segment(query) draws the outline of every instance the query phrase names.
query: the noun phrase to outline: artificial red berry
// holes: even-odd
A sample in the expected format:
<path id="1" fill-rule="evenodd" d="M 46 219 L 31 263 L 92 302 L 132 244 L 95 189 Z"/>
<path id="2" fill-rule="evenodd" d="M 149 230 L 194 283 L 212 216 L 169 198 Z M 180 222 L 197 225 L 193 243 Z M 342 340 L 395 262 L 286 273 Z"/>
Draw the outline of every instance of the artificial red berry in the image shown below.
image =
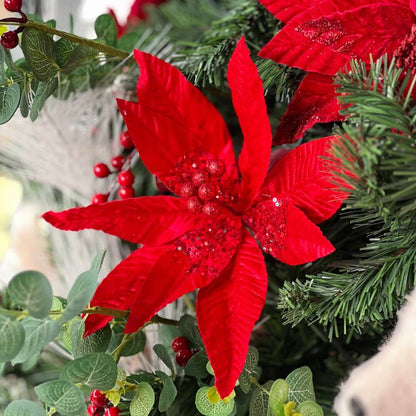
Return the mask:
<path id="1" fill-rule="evenodd" d="M 121 187 L 119 191 L 119 195 L 121 199 L 125 199 L 130 198 L 135 196 L 135 191 L 133 187 Z"/>
<path id="2" fill-rule="evenodd" d="M 104 416 L 119 416 L 120 414 L 120 409 L 119 409 L 116 407 L 110 407 L 106 409 Z"/>
<path id="3" fill-rule="evenodd" d="M 207 215 L 208 216 L 214 216 L 218 215 L 219 211 L 219 208 L 217 203 L 213 202 L 209 202 L 205 204 L 204 204 L 202 209 L 203 213 Z"/>
<path id="4" fill-rule="evenodd" d="M 216 188 L 214 184 L 210 183 L 204 183 L 199 187 L 198 191 L 198 195 L 201 200 L 206 202 L 214 199 L 215 198 Z"/>
<path id="5" fill-rule="evenodd" d="M 18 12 L 21 10 L 22 6 L 22 0 L 4 0 L 4 6 L 6 9 L 7 10 L 13 12 Z"/>
<path id="6" fill-rule="evenodd" d="M 102 407 L 97 406 L 97 405 L 92 403 L 88 406 L 87 411 L 89 416 L 98 416 L 103 410 L 104 412 L 104 408 Z"/>
<path id="7" fill-rule="evenodd" d="M 107 405 L 108 404 L 108 400 L 106 396 L 99 390 L 98 389 L 94 389 L 91 393 L 90 395 L 90 399 L 91 403 L 96 405 L 98 407 L 103 407 Z"/>
<path id="8" fill-rule="evenodd" d="M 95 204 L 107 202 L 108 198 L 108 194 L 95 194 L 92 199 L 91 202 L 93 204 Z"/>
<path id="9" fill-rule="evenodd" d="M 195 172 L 192 177 L 192 182 L 193 182 L 195 186 L 199 186 L 206 182 L 209 178 L 209 174 L 205 171 L 201 171 L 199 172 Z"/>
<path id="10" fill-rule="evenodd" d="M 125 170 L 127 171 L 120 172 L 118 175 L 118 183 L 122 186 L 126 187 L 130 187 L 132 186 L 135 180 L 135 177 L 131 170 Z"/>
<path id="11" fill-rule="evenodd" d="M 189 198 L 186 203 L 187 205 L 188 210 L 193 214 L 198 214 L 201 212 L 202 208 L 202 204 L 199 199 L 199 198 L 195 196 Z"/>
<path id="12" fill-rule="evenodd" d="M 121 170 L 122 167 L 125 161 L 125 159 L 123 156 L 119 155 L 114 157 L 111 160 L 111 165 L 117 170 Z"/>
<path id="13" fill-rule="evenodd" d="M 128 131 L 126 130 L 121 133 L 119 137 L 119 141 L 122 147 L 127 150 L 132 149 L 134 146 L 133 142 L 130 135 Z"/>
<path id="14" fill-rule="evenodd" d="M 182 349 L 176 352 L 176 361 L 179 366 L 185 367 L 189 360 L 192 356 L 193 355 L 191 351 L 188 349 Z"/>
<path id="15" fill-rule="evenodd" d="M 15 48 L 18 44 L 19 42 L 17 33 L 14 31 L 10 31 L 6 32 L 1 35 L 0 42 L 3 47 L 7 49 L 11 49 Z"/>
<path id="16" fill-rule="evenodd" d="M 213 159 L 215 160 L 208 160 L 207 163 L 207 168 L 209 173 L 214 176 L 221 176 L 224 170 L 224 164 L 221 160 L 217 160 Z"/>
<path id="17" fill-rule="evenodd" d="M 180 350 L 184 349 L 188 349 L 190 348 L 190 344 L 189 340 L 185 337 L 181 336 L 173 339 L 171 346 L 174 352 L 178 352 Z"/>
<path id="18" fill-rule="evenodd" d="M 95 165 L 93 171 L 94 171 L 94 175 L 98 178 L 103 178 L 107 177 L 110 173 L 110 171 L 108 167 L 105 163 L 99 163 Z"/>
<path id="19" fill-rule="evenodd" d="M 179 189 L 179 196 L 183 198 L 186 198 L 191 196 L 195 194 L 196 190 L 195 186 L 191 183 L 190 182 L 186 182 L 182 184 Z"/>

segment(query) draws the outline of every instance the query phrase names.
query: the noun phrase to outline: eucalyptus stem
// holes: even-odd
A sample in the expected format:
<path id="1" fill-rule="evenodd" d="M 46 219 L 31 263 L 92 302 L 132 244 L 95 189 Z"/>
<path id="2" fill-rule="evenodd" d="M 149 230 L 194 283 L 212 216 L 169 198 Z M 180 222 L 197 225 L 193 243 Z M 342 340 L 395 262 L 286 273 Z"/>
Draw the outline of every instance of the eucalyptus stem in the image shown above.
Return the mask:
<path id="1" fill-rule="evenodd" d="M 94 306 L 83 310 L 82 314 L 99 314 L 116 317 L 119 318 L 126 318 L 130 315 L 128 310 L 121 310 L 103 307 L 98 306 Z"/>
<path id="2" fill-rule="evenodd" d="M 20 23 L 9 20 L 7 22 L 3 21 L 2 23 L 9 25 L 14 25 L 37 30 L 41 32 L 59 36 L 60 37 L 81 45 L 95 49 L 105 54 L 105 55 L 114 56 L 124 60 L 129 58 L 130 54 L 117 48 L 112 47 L 91 39 L 87 39 L 73 34 L 56 29 L 48 25 L 29 20 L 24 23 L 20 22 Z"/>
<path id="3" fill-rule="evenodd" d="M 121 354 L 125 346 L 129 340 L 132 334 L 124 334 L 122 340 L 115 350 L 111 353 L 112 356 L 116 362 L 117 364 L 120 359 Z"/>
<path id="4" fill-rule="evenodd" d="M 256 386 L 261 390 L 268 395 L 270 395 L 270 392 L 262 386 L 254 376 L 250 375 L 249 378 L 250 382 Z"/>
<path id="5" fill-rule="evenodd" d="M 25 317 L 29 316 L 29 314 L 27 310 L 20 311 L 16 310 L 10 310 L 2 308 L 0 308 L 0 314 L 7 315 L 14 317 L 18 319 L 21 319 Z"/>

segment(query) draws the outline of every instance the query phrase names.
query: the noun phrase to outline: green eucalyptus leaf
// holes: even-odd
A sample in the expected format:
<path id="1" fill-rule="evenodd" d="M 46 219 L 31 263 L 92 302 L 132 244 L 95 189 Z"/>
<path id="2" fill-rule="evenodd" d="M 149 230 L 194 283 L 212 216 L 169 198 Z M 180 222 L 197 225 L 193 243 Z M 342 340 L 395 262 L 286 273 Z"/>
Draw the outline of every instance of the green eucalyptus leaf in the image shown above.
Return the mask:
<path id="1" fill-rule="evenodd" d="M 38 404 L 27 400 L 18 400 L 10 403 L 5 410 L 4 416 L 46 416 L 45 409 Z"/>
<path id="2" fill-rule="evenodd" d="M 28 358 L 25 362 L 21 364 L 21 367 L 20 367 L 23 372 L 29 372 L 35 368 L 39 361 L 41 353 L 40 352 L 37 354 L 35 354 Z"/>
<path id="3" fill-rule="evenodd" d="M 39 385 L 35 387 L 35 391 L 39 399 L 50 407 L 54 407 L 62 416 L 77 416 L 84 415 L 87 409 L 85 404 L 84 397 L 80 389 L 74 384 L 66 380 L 54 380 Z"/>
<path id="4" fill-rule="evenodd" d="M 9 361 L 15 357 L 24 345 L 25 337 L 25 331 L 21 323 L 8 316 L 0 315 L 0 362 L 5 362 Z"/>
<path id="5" fill-rule="evenodd" d="M 38 84 L 30 111 L 30 117 L 31 121 L 35 121 L 37 118 L 46 101 L 55 91 L 58 87 L 58 81 L 56 78 L 52 78 L 44 82 L 39 82 Z"/>
<path id="6" fill-rule="evenodd" d="M 230 415 L 233 410 L 234 406 L 234 398 L 227 402 L 220 400 L 216 403 L 212 403 L 208 398 L 207 392 L 211 388 L 207 387 L 201 387 L 197 392 L 195 399 L 195 404 L 197 409 L 202 415 L 207 416 L 226 416 Z"/>
<path id="7" fill-rule="evenodd" d="M 121 355 L 124 356 L 131 356 L 136 354 L 139 352 L 143 351 L 146 343 L 146 336 L 144 332 L 143 331 L 139 331 L 134 334 L 135 335 L 130 336 L 122 351 Z"/>
<path id="8" fill-rule="evenodd" d="M 283 409 L 283 403 L 286 403 L 288 401 L 289 393 L 289 384 L 285 380 L 281 379 L 277 379 L 273 384 L 270 390 L 269 401 L 269 405 L 273 412 L 275 416 L 280 416 L 280 414 Z"/>
<path id="9" fill-rule="evenodd" d="M 107 45 L 114 46 L 116 45 L 117 35 L 117 28 L 113 17 L 108 14 L 103 14 L 98 16 L 95 22 L 95 26 L 94 26 L 96 34 L 98 39 L 104 40 Z"/>
<path id="10" fill-rule="evenodd" d="M 172 380 L 168 375 L 161 371 L 156 371 L 155 374 L 162 380 L 163 386 L 159 397 L 159 401 L 158 408 L 160 412 L 164 412 L 171 406 L 177 395 L 177 390 Z"/>
<path id="11" fill-rule="evenodd" d="M 7 289 L 10 297 L 15 303 L 27 309 L 33 318 L 43 318 L 49 315 L 52 304 L 53 297 L 52 288 L 47 278 L 42 273 L 35 271 L 24 271 L 13 277 L 9 284 Z"/>
<path id="12" fill-rule="evenodd" d="M 111 356 L 103 353 L 95 353 L 86 355 L 71 362 L 66 365 L 63 370 L 60 377 L 64 380 L 68 380 L 74 383 L 82 383 L 93 389 L 106 390 L 110 390 L 115 385 L 117 378 L 117 365 Z"/>
<path id="13" fill-rule="evenodd" d="M 324 416 L 324 413 L 322 409 L 316 402 L 312 401 L 306 401 L 302 403 L 297 407 L 297 411 L 303 415 L 301 416 Z"/>
<path id="14" fill-rule="evenodd" d="M 129 408 L 131 416 L 148 416 L 151 411 L 155 401 L 155 394 L 151 386 L 146 382 L 141 382 L 137 387 L 136 393 L 133 399 L 130 404 L 130 408 Z"/>
<path id="15" fill-rule="evenodd" d="M 23 118 L 24 118 L 28 117 L 29 113 L 29 97 L 30 85 L 28 82 L 24 82 L 22 86 L 20 101 L 20 112 Z"/>
<path id="16" fill-rule="evenodd" d="M 10 120 L 19 106 L 20 98 L 20 89 L 19 84 L 15 83 L 4 87 L 0 87 L 0 124 L 3 124 Z"/>
<path id="17" fill-rule="evenodd" d="M 203 343 L 201 338 L 199 332 L 195 318 L 186 314 L 180 318 L 179 325 L 182 334 L 190 341 L 192 345 L 199 348 L 203 348 Z"/>
<path id="18" fill-rule="evenodd" d="M 21 47 L 27 62 L 37 79 L 44 82 L 55 76 L 56 73 L 59 67 L 56 61 L 54 49 L 54 41 L 50 36 L 38 30 L 25 28 L 23 31 L 21 41 Z"/>
<path id="19" fill-rule="evenodd" d="M 200 378 L 206 378 L 209 374 L 207 370 L 208 357 L 203 349 L 192 356 L 187 363 L 185 367 L 185 374 L 195 377 Z"/>
<path id="20" fill-rule="evenodd" d="M 130 32 L 128 33 L 127 33 L 117 40 L 117 45 L 118 49 L 120 49 L 128 53 L 131 53 L 135 47 L 139 39 L 138 33 Z"/>
<path id="21" fill-rule="evenodd" d="M 87 336 L 82 338 L 79 351 L 79 355 L 84 355 L 96 352 L 105 352 L 110 343 L 112 332 L 108 325 Z"/>
<path id="22" fill-rule="evenodd" d="M 255 347 L 251 346 L 249 346 L 248 352 L 247 354 L 245 363 L 244 368 L 251 372 L 255 370 L 256 367 L 259 360 L 259 356 L 258 351 Z"/>
<path id="23" fill-rule="evenodd" d="M 90 270 L 95 272 L 98 274 L 100 271 L 106 254 L 106 250 L 100 250 L 94 258 L 91 263 Z"/>
<path id="24" fill-rule="evenodd" d="M 298 404 L 299 404 L 305 401 L 315 401 L 315 395 L 314 391 L 312 373 L 309 367 L 303 366 L 291 372 L 286 378 L 286 380 L 289 386 L 289 401 L 293 401 Z"/>
<path id="25" fill-rule="evenodd" d="M 155 344 L 157 345 L 154 345 L 153 349 L 156 354 L 169 369 L 173 372 L 174 372 L 172 361 L 170 357 L 166 347 L 164 345 L 160 344 Z"/>
<path id="26" fill-rule="evenodd" d="M 77 45 L 77 44 L 63 38 L 61 38 L 54 44 L 56 59 L 57 62 L 60 67 L 64 67 L 68 61 L 69 58 Z"/>
<path id="27" fill-rule="evenodd" d="M 269 395 L 259 388 L 256 388 L 254 391 L 250 402 L 249 413 L 250 416 L 271 416 L 271 410 L 269 407 Z M 267 390 L 271 390 L 270 389 L 274 381 L 269 381 L 262 386 Z"/>
<path id="28" fill-rule="evenodd" d="M 39 354 L 43 348 L 55 338 L 59 333 L 60 327 L 56 321 L 52 320 L 45 320 L 29 317 L 22 320 L 21 323 L 25 332 L 25 341 L 20 351 L 12 360 L 13 365 L 27 361 L 31 356 Z"/>
<path id="29" fill-rule="evenodd" d="M 95 269 L 93 270 L 89 270 L 83 273 L 77 278 L 68 295 L 67 300 L 67 305 L 64 311 L 59 320 L 60 323 L 67 322 L 75 316 L 79 315 L 88 304 L 94 294 L 97 285 L 98 273 Z"/>
<path id="30" fill-rule="evenodd" d="M 241 390 L 246 394 L 250 392 L 251 388 L 250 374 L 244 369 L 243 369 L 238 379 Z"/>
<path id="31" fill-rule="evenodd" d="M 85 325 L 82 319 L 78 315 L 65 324 L 62 335 L 62 340 L 66 348 L 70 351 L 74 351 L 73 344 L 75 344 L 75 349 L 78 353 L 77 355 L 73 354 L 76 358 L 79 354 L 80 346 L 82 337 L 85 330 Z M 74 331 L 74 341 L 72 338 L 72 334 Z"/>

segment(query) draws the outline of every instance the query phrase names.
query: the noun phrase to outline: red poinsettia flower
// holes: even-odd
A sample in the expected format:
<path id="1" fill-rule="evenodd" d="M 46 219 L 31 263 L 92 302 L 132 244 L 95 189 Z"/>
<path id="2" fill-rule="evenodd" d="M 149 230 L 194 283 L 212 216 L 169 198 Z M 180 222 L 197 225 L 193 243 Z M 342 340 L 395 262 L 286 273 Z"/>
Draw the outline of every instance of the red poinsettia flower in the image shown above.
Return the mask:
<path id="1" fill-rule="evenodd" d="M 320 139 L 298 147 L 279 160 L 267 174 L 272 139 L 263 93 L 262 84 L 245 43 L 241 39 L 229 63 L 228 77 L 233 103 L 245 140 L 237 166 L 229 133 L 221 115 L 195 87 L 174 67 L 144 52 L 134 51 L 141 73 L 137 87 L 138 103 L 119 100 L 118 104 L 134 143 L 148 169 L 164 182 L 169 189 L 180 197 L 166 196 L 140 197 L 71 209 L 60 213 L 48 212 L 43 217 L 56 227 L 67 230 L 96 229 L 142 245 L 112 271 L 98 287 L 91 304 L 123 310 L 131 309 L 125 331 L 130 333 L 138 330 L 162 308 L 184 294 L 198 288 L 196 311 L 199 329 L 216 377 L 216 385 L 221 397 L 229 396 L 244 365 L 251 331 L 262 310 L 267 290 L 267 275 L 263 257 L 257 241 L 265 252 L 290 265 L 311 262 L 332 252 L 334 248 L 316 225 L 334 214 L 347 194 L 333 189 L 330 173 L 322 157 L 327 156 L 334 138 Z M 87 332 L 92 332 L 106 324 L 112 317 L 91 314 L 86 320 Z"/>
<path id="2" fill-rule="evenodd" d="M 168 0 L 135 0 L 132 5 L 125 25 L 121 25 L 113 9 L 109 9 L 109 14 L 114 18 L 117 28 L 117 37 L 123 36 L 129 28 L 133 28 L 137 26 L 142 20 L 146 20 L 147 15 L 143 7 L 149 4 L 159 5 L 163 3 Z"/>
<path id="3" fill-rule="evenodd" d="M 285 23 L 283 29 L 261 50 L 259 55 L 286 65 L 299 68 L 307 72 L 279 125 L 274 140 L 275 144 L 293 142 L 302 136 L 306 130 L 318 122 L 328 122 L 342 119 L 339 113 L 340 106 L 337 102 L 333 77 L 337 72 L 341 70 L 353 59 L 359 59 L 370 63 L 370 53 L 375 60 L 386 53 L 397 58 L 398 65 L 407 69 L 416 67 L 416 50 L 415 46 L 416 32 L 416 0 L 294 0 L 289 2 L 285 0 L 259 0 L 275 17 Z"/>

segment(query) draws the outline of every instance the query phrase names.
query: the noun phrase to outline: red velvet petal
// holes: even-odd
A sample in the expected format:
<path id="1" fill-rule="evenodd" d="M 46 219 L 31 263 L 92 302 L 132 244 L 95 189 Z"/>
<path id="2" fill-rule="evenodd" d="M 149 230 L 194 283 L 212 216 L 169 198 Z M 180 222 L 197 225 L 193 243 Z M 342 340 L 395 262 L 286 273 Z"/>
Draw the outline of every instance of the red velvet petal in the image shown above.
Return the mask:
<path id="1" fill-rule="evenodd" d="M 314 261 L 331 253 L 335 250 L 331 243 L 325 237 L 319 228 L 309 220 L 303 212 L 290 203 L 287 205 L 285 224 L 286 237 L 282 242 L 283 246 L 278 253 L 271 253 L 281 261 L 289 265 L 298 265 Z"/>
<path id="2" fill-rule="evenodd" d="M 160 256 L 166 251 L 166 247 L 149 247 L 145 246 L 133 252 L 129 257 L 128 257 L 116 266 L 99 285 L 91 301 L 91 306 L 98 306 L 121 310 L 129 310 L 132 306 L 136 297 L 153 266 Z M 85 335 L 89 335 L 106 325 L 112 318 L 111 316 L 96 314 L 89 314 L 86 320 L 86 330 Z"/>
<path id="3" fill-rule="evenodd" d="M 292 100 L 289 104 L 286 112 L 283 116 L 277 129 L 273 142 L 274 146 L 286 143 L 291 143 L 302 137 L 307 129 L 311 127 L 316 123 L 323 123 L 345 119 L 338 113 L 341 108 L 336 98 L 335 88 L 331 77 L 308 72 L 299 86 Z"/>
<path id="4" fill-rule="evenodd" d="M 219 157 L 228 165 L 233 164 L 235 160 L 230 137 L 225 123 L 221 115 L 199 90 L 190 83 L 186 79 L 179 71 L 171 65 L 155 57 L 143 52 L 135 51 L 135 56 L 141 71 L 137 87 L 139 105 L 119 101 L 119 106 L 131 136 L 146 166 L 155 174 L 159 176 L 168 171 L 174 166 L 178 158 L 190 153 L 201 150 Z"/>
<path id="5" fill-rule="evenodd" d="M 290 200 L 307 215 L 312 222 L 319 223 L 329 218 L 338 210 L 344 199 L 348 197 L 348 193 L 342 191 L 333 184 L 333 169 L 330 163 L 332 158 L 328 152 L 337 139 L 333 137 L 328 137 L 309 142 L 294 149 L 277 162 L 269 173 L 261 190 L 262 194 L 267 194 L 271 197 L 286 198 Z"/>
<path id="6" fill-rule="evenodd" d="M 265 6 L 276 18 L 285 23 L 307 10 L 319 6 L 328 2 L 325 0 L 298 0 L 290 2 L 286 0 L 259 0 L 259 2 Z M 334 12 L 335 9 L 341 12 L 347 10 L 351 10 L 369 4 L 373 4 L 377 2 L 373 0 L 349 0 L 343 1 L 337 0 L 333 7 L 328 10 L 326 14 Z M 405 6 L 407 0 L 389 0 L 390 3 L 404 4 Z"/>
<path id="7" fill-rule="evenodd" d="M 409 31 L 414 21 L 414 15 L 408 6 L 400 5 L 397 1 L 381 2 L 376 3 L 362 0 L 351 2 L 347 0 L 339 0 L 335 2 L 330 0 L 320 3 L 290 20 L 288 24 L 262 49 L 259 55 L 286 65 L 324 74 L 333 75 L 342 68 L 353 58 L 368 60 L 371 53 L 376 60 L 386 52 L 392 54 Z M 347 1 L 351 6 L 343 7 Z"/>
<path id="8" fill-rule="evenodd" d="M 241 222 L 233 217 L 224 217 L 215 218 L 215 221 L 203 223 L 174 242 L 175 249 L 170 250 L 160 258 L 146 281 L 137 297 L 137 301 L 132 308 L 126 328 L 127 333 L 134 332 L 146 322 L 150 320 L 152 316 L 165 306 L 184 294 L 206 285 L 216 278 L 228 264 L 233 256 L 241 240 Z"/>
<path id="9" fill-rule="evenodd" d="M 75 208 L 56 213 L 51 211 L 44 214 L 43 218 L 54 226 L 60 229 L 76 231 L 84 229 L 90 229 L 101 230 L 107 233 L 132 242 L 153 245 L 159 245 L 174 239 L 195 226 L 196 218 L 190 215 L 184 202 L 178 198 L 166 196 L 153 196 L 149 197 L 134 198 L 118 201 L 114 201 L 101 204 L 95 204 L 81 208 Z"/>
<path id="10" fill-rule="evenodd" d="M 248 207 L 256 195 L 263 182 L 267 172 L 270 157 L 271 139 L 270 123 L 267 114 L 267 110 L 264 99 L 262 82 L 258 75 L 257 68 L 250 58 L 250 54 L 243 37 L 238 43 L 229 63 L 228 72 L 228 80 L 232 95 L 233 104 L 240 123 L 244 138 L 243 146 L 238 162 L 241 175 L 241 185 L 239 199 L 240 208 L 242 211 Z"/>
<path id="11" fill-rule="evenodd" d="M 415 13 L 416 15 L 416 0 L 410 0 L 410 7 L 414 14 Z"/>
<path id="12" fill-rule="evenodd" d="M 196 306 L 198 324 L 207 353 L 215 374 L 215 384 L 221 398 L 227 397 L 232 391 L 244 365 L 249 344 L 250 335 L 254 325 L 260 315 L 265 301 L 267 290 L 267 274 L 262 254 L 252 236 L 245 229 L 243 240 L 233 260 L 220 276 L 209 285 L 199 291 Z"/>

